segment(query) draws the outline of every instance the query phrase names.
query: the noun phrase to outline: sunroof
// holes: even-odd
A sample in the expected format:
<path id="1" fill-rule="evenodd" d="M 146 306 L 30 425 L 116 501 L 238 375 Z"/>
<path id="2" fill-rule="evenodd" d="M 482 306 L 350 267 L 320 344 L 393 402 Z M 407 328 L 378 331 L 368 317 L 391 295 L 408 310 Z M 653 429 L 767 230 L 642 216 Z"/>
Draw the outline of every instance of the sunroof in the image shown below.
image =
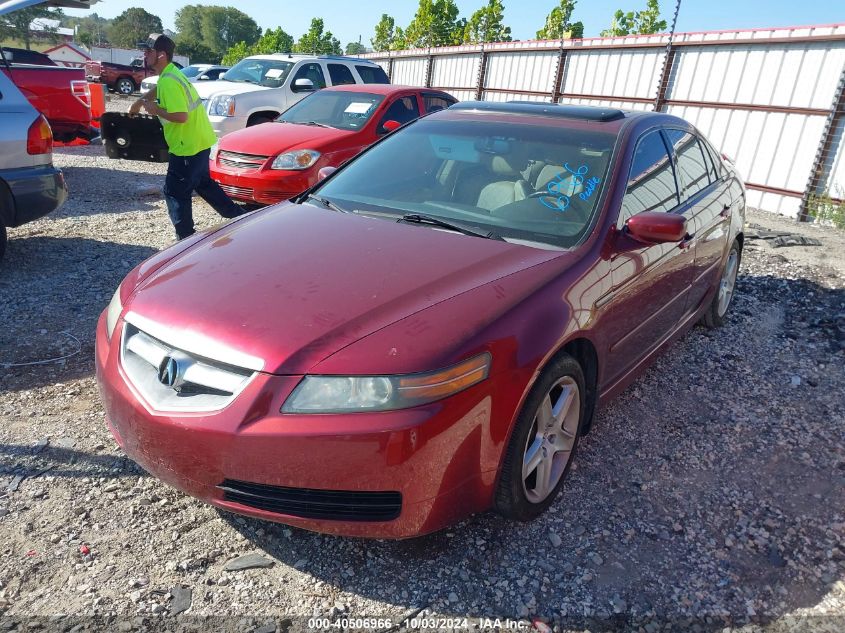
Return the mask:
<path id="1" fill-rule="evenodd" d="M 451 106 L 450 110 L 467 110 L 487 112 L 496 112 L 518 114 L 529 114 L 537 116 L 546 116 L 560 118 L 567 118 L 605 122 L 618 120 L 625 117 L 625 113 L 620 109 L 600 107 L 524 101 L 498 102 L 474 101 L 462 101 Z"/>

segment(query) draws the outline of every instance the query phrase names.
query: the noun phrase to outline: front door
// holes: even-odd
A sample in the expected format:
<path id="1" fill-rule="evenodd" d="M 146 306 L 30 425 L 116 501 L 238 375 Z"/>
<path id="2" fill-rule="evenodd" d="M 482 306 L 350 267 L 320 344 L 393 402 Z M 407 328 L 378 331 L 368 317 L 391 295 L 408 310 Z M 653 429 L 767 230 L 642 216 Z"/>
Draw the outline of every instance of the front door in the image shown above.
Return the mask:
<path id="1" fill-rule="evenodd" d="M 610 256 L 611 290 L 600 302 L 604 305 L 601 320 L 607 359 L 599 381 L 603 388 L 615 383 L 674 331 L 684 315 L 692 274 L 694 252 L 687 240 L 678 243 L 642 244 L 619 230 Z M 639 213 L 650 211 L 686 214 L 680 205 L 674 167 L 664 138 L 659 128 L 645 133 L 637 143 L 617 225 L 621 230 L 626 220 Z"/>

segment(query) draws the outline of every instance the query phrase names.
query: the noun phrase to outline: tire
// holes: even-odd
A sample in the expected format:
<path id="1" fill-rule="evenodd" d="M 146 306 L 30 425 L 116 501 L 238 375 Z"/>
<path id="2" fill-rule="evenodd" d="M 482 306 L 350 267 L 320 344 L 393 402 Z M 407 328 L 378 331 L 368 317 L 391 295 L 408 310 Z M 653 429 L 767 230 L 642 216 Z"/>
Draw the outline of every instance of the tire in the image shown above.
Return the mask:
<path id="1" fill-rule="evenodd" d="M 724 267 L 721 274 L 717 291 L 701 318 L 701 323 L 706 327 L 712 329 L 720 327 L 725 323 L 725 318 L 730 307 L 735 291 L 736 280 L 741 259 L 741 248 L 738 241 L 734 241 Z"/>
<path id="2" fill-rule="evenodd" d="M 519 414 L 504 458 L 494 506 L 497 512 L 507 518 L 522 521 L 534 519 L 550 506 L 558 494 L 574 459 L 586 414 L 586 392 L 584 374 L 580 365 L 570 356 L 564 353 L 546 367 L 532 388 Z"/>
<path id="3" fill-rule="evenodd" d="M 125 95 L 130 95 L 134 93 L 136 89 L 134 82 L 131 78 L 125 77 L 120 77 L 115 83 L 115 92 Z"/>

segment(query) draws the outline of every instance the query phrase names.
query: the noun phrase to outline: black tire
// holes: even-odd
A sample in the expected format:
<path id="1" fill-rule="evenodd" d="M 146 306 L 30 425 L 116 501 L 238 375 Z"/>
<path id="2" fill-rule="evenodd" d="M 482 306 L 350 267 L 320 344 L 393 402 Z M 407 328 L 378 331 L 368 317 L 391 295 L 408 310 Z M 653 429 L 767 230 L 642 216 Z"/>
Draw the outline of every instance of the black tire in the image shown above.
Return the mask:
<path id="1" fill-rule="evenodd" d="M 131 78 L 127 77 L 120 77 L 115 83 L 115 92 L 125 95 L 129 95 L 133 94 L 136 90 L 135 83 Z"/>
<path id="2" fill-rule="evenodd" d="M 494 505 L 497 512 L 509 519 L 527 521 L 536 518 L 550 506 L 558 494 L 574 459 L 587 411 L 585 380 L 583 370 L 576 360 L 567 354 L 562 354 L 545 368 L 531 390 L 517 419 L 504 459 Z M 561 407 L 561 428 L 571 433 L 562 433 L 556 428 L 547 426 L 541 430 L 541 406 L 545 403 L 553 409 L 557 402 Z M 531 469 L 529 453 L 537 455 L 538 451 L 544 456 L 540 464 Z M 542 485 L 540 481 L 541 465 L 549 471 L 548 484 Z M 548 441 L 554 436 L 555 444 Z"/>
<path id="3" fill-rule="evenodd" d="M 706 327 L 712 329 L 720 327 L 725 323 L 726 317 L 734 296 L 736 280 L 741 259 L 741 247 L 738 241 L 734 241 L 727 259 L 720 275 L 719 285 L 713 298 L 701 318 L 701 323 Z"/>
<path id="4" fill-rule="evenodd" d="M 1 262 L 5 253 L 7 241 L 7 230 L 1 218 L 0 221 L 0 260 Z"/>

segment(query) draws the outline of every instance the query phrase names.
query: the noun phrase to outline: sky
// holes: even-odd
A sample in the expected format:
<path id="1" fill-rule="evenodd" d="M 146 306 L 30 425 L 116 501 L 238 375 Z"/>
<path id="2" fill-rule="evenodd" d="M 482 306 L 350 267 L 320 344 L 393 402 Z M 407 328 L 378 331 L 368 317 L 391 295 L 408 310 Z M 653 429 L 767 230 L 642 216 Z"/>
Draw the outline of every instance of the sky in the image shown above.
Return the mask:
<path id="1" fill-rule="evenodd" d="M 403 28 L 410 23 L 419 4 L 418 0 L 395 0 L 391 3 L 362 0 L 318 0 L 311 2 L 296 0 L 191 0 L 187 3 L 170 0 L 144 0 L 138 3 L 127 0 L 101 0 L 88 11 L 65 9 L 68 15 L 89 15 L 94 12 L 105 18 L 114 18 L 129 7 L 140 7 L 162 18 L 163 27 L 174 30 L 175 11 L 186 4 L 234 6 L 254 19 L 262 29 L 281 27 L 296 39 L 308 30 L 312 18 L 319 17 L 324 20 L 325 30 L 331 31 L 344 47 L 348 42 L 361 40 L 368 47 L 376 25 L 385 11 Z M 682 0 L 676 31 L 681 32 L 775 27 L 820 24 L 845 23 L 845 11 L 841 2 L 837 0 L 702 0 Z M 559 0 L 504 0 L 504 23 L 511 28 L 513 39 L 534 39 L 550 10 L 559 4 Z M 584 22 L 584 37 L 598 37 L 601 30 L 609 27 L 613 13 L 618 9 L 629 11 L 645 9 L 646 0 L 578 0 L 571 20 Z M 468 18 L 476 10 L 486 4 L 488 0 L 456 0 L 461 16 Z M 661 16 L 670 26 L 676 0 L 660 0 Z"/>

